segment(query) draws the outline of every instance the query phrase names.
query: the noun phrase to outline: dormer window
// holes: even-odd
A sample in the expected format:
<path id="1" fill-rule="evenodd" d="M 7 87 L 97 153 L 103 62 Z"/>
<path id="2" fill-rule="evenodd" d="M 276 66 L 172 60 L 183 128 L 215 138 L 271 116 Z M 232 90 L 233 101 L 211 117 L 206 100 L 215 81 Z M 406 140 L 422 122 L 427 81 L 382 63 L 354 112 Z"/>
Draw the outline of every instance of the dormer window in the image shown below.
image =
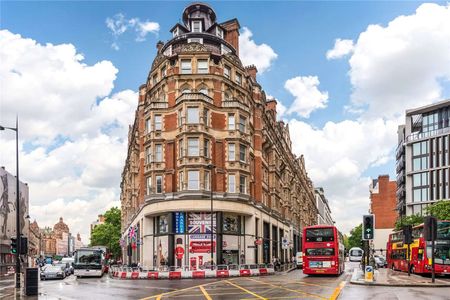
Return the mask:
<path id="1" fill-rule="evenodd" d="M 216 36 L 217 36 L 223 39 L 223 30 L 221 28 L 217 27 L 216 28 Z"/>
<path id="2" fill-rule="evenodd" d="M 173 37 L 175 37 L 179 35 L 180 34 L 179 29 L 180 28 L 176 27 L 173 32 Z"/>
<path id="3" fill-rule="evenodd" d="M 192 32 L 202 32 L 202 25 L 201 21 L 192 21 Z"/>

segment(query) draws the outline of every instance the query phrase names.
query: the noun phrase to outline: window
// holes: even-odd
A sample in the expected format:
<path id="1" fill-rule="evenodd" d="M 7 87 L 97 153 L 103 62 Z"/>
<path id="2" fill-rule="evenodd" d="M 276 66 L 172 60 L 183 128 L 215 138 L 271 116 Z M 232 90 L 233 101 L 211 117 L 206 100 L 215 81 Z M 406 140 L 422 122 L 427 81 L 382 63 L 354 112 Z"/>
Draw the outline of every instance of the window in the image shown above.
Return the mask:
<path id="1" fill-rule="evenodd" d="M 179 141 L 178 147 L 179 145 L 179 154 L 178 152 L 179 158 L 182 158 L 184 155 L 184 141 L 185 140 L 181 139 Z"/>
<path id="2" fill-rule="evenodd" d="M 162 152 L 162 144 L 156 144 L 155 147 L 155 158 L 156 162 L 162 162 L 163 160 L 162 155 L 163 157 Z"/>
<path id="3" fill-rule="evenodd" d="M 235 161 L 235 145 L 234 143 L 230 143 L 229 145 L 228 143 L 228 160 L 231 161 Z"/>
<path id="4" fill-rule="evenodd" d="M 187 123 L 190 124 L 198 124 L 199 122 L 199 111 L 198 107 L 188 107 L 187 110 Z"/>
<path id="5" fill-rule="evenodd" d="M 246 118 L 241 116 L 240 115 L 239 122 L 239 130 L 244 133 L 245 133 L 246 123 Z"/>
<path id="6" fill-rule="evenodd" d="M 158 80 L 157 79 L 157 75 L 155 74 L 152 79 L 153 85 L 155 85 L 156 84 Z"/>
<path id="7" fill-rule="evenodd" d="M 181 60 L 181 74 L 190 74 L 192 73 L 191 60 Z"/>
<path id="8" fill-rule="evenodd" d="M 208 115 L 209 117 L 209 110 L 205 108 L 203 111 L 203 121 L 205 126 L 208 126 L 209 124 L 209 120 Z"/>
<path id="9" fill-rule="evenodd" d="M 236 74 L 235 79 L 236 83 L 241 84 L 242 82 L 242 78 L 241 74 L 237 73 Z"/>
<path id="10" fill-rule="evenodd" d="M 234 114 L 229 114 L 228 117 L 228 130 L 235 130 L 235 118 Z"/>
<path id="11" fill-rule="evenodd" d="M 181 92 L 182 94 L 189 93 L 192 91 L 188 88 L 186 87 L 184 88 L 183 88 Z"/>
<path id="12" fill-rule="evenodd" d="M 152 158 L 151 147 L 147 147 L 149 148 L 146 148 L 146 163 L 148 164 L 152 162 Z"/>
<path id="13" fill-rule="evenodd" d="M 204 184 L 205 190 L 209 191 L 210 189 L 210 172 L 206 171 L 204 173 Z"/>
<path id="14" fill-rule="evenodd" d="M 178 125 L 179 127 L 183 125 L 183 111 L 180 109 L 178 112 Z"/>
<path id="15" fill-rule="evenodd" d="M 179 171 L 179 190 L 181 190 L 179 191 L 184 190 L 184 173 L 183 171 Z"/>
<path id="16" fill-rule="evenodd" d="M 197 138 L 188 138 L 188 156 L 199 156 L 199 139 Z"/>
<path id="17" fill-rule="evenodd" d="M 219 38 L 223 38 L 223 30 L 221 28 L 217 27 L 216 28 L 216 36 L 221 37 Z"/>
<path id="18" fill-rule="evenodd" d="M 235 176 L 234 174 L 230 174 L 229 176 L 228 174 L 228 192 L 230 193 L 234 193 L 236 192 L 235 183 Z"/>
<path id="19" fill-rule="evenodd" d="M 208 96 L 208 89 L 205 87 L 203 87 L 199 89 L 198 92 L 203 94 L 207 96 Z"/>
<path id="20" fill-rule="evenodd" d="M 246 162 L 246 146 L 244 145 L 240 145 L 239 154 L 239 158 L 241 162 Z"/>
<path id="21" fill-rule="evenodd" d="M 246 176 L 241 175 L 240 177 L 239 188 L 239 192 L 245 194 L 246 194 Z"/>
<path id="22" fill-rule="evenodd" d="M 161 77 L 165 77 L 166 75 L 166 67 L 164 67 L 166 66 L 162 67 L 161 72 Z"/>
<path id="23" fill-rule="evenodd" d="M 156 178 L 156 193 L 162 193 L 163 191 L 163 179 L 161 175 L 157 175 Z"/>
<path id="24" fill-rule="evenodd" d="M 145 130 L 146 128 L 146 133 L 150 133 L 151 131 L 151 119 L 149 118 L 147 120 L 146 118 L 146 123 Z"/>
<path id="25" fill-rule="evenodd" d="M 175 37 L 179 35 L 180 34 L 179 29 L 180 28 L 176 27 L 173 32 L 173 37 Z"/>
<path id="26" fill-rule="evenodd" d="M 199 190 L 199 171 L 188 171 L 188 190 Z"/>
<path id="27" fill-rule="evenodd" d="M 201 21 L 192 21 L 192 32 L 202 32 L 202 25 Z"/>
<path id="28" fill-rule="evenodd" d="M 150 176 L 146 178 L 146 194 L 149 195 L 151 194 L 152 190 L 152 177 Z"/>
<path id="29" fill-rule="evenodd" d="M 226 66 L 224 68 L 224 76 L 229 79 L 230 79 L 230 75 L 231 71 L 230 67 Z"/>
<path id="30" fill-rule="evenodd" d="M 208 139 L 205 139 L 204 142 L 204 148 L 203 152 L 205 157 L 209 158 L 210 157 L 210 153 L 209 149 L 210 147 L 210 143 Z"/>
<path id="31" fill-rule="evenodd" d="M 202 74 L 207 74 L 208 72 L 208 61 L 206 60 L 198 60 L 197 63 L 197 73 Z"/>
<path id="32" fill-rule="evenodd" d="M 155 115 L 155 130 L 160 131 L 162 130 L 162 116 L 160 115 Z"/>

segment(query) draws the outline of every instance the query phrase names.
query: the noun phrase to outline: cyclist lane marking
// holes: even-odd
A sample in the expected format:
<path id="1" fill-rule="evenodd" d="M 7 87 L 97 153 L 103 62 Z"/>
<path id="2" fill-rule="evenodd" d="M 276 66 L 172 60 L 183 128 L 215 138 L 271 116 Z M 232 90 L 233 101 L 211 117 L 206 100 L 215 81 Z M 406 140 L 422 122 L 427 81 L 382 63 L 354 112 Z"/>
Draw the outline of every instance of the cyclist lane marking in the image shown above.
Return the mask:
<path id="1" fill-rule="evenodd" d="M 261 284 L 269 285 L 274 287 L 292 292 L 310 296 L 313 297 L 321 299 L 328 300 L 328 298 L 318 295 L 302 291 L 303 290 L 296 290 L 287 288 L 280 285 L 276 285 L 269 283 L 265 282 L 250 278 L 244 278 L 255 282 L 259 282 Z"/>
<path id="2" fill-rule="evenodd" d="M 245 292 L 254 296 L 259 299 L 267 300 L 267 298 L 265 298 L 257 294 L 246 289 L 245 288 L 238 285 L 228 280 L 224 280 L 223 282 L 225 282 L 244 291 Z"/>
<path id="3" fill-rule="evenodd" d="M 337 286 L 333 293 L 329 299 L 330 300 L 336 300 L 338 297 L 341 291 L 345 286 L 346 285 L 346 281 L 342 281 L 339 285 L 338 288 Z"/>
<path id="4" fill-rule="evenodd" d="M 200 289 L 207 300 L 212 300 L 212 299 L 204 288 L 203 286 L 199 286 Z"/>

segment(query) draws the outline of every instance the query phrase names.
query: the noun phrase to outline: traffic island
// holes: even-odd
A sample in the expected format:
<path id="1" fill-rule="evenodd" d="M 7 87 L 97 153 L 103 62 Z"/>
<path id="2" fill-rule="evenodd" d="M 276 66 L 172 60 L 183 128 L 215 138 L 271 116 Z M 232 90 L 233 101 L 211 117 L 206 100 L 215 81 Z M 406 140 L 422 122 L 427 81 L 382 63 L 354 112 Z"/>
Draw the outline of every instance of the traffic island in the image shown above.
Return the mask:
<path id="1" fill-rule="evenodd" d="M 275 271 L 272 265 L 242 265 L 230 268 L 229 266 L 223 266 L 219 265 L 217 269 L 189 270 L 189 268 L 181 268 L 171 267 L 168 269 L 160 268 L 142 268 L 142 269 L 122 267 L 111 267 L 110 277 L 118 279 L 147 279 L 151 280 L 164 279 L 193 279 L 216 278 L 243 277 L 256 276 L 263 276 L 275 274 Z"/>
<path id="2" fill-rule="evenodd" d="M 355 268 L 350 283 L 357 285 L 378 286 L 401 287 L 450 287 L 450 278 L 436 278 L 435 283 L 431 283 L 431 277 L 427 277 L 414 274 L 408 275 L 407 273 L 403 272 L 394 271 L 390 269 L 384 268 L 379 269 L 374 271 L 374 275 L 373 282 L 369 282 L 365 281 L 364 273 L 362 270 Z"/>

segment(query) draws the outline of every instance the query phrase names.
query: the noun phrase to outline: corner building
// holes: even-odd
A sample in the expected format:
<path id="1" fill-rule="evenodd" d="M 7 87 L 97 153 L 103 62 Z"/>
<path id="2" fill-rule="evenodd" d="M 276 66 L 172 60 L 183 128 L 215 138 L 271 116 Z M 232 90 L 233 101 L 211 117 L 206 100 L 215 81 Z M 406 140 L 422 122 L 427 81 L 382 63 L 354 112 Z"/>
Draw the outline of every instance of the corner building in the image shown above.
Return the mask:
<path id="1" fill-rule="evenodd" d="M 134 124 L 130 129 L 128 154 L 122 176 L 121 191 L 123 245 L 131 245 L 131 257 L 124 246 L 124 263 L 138 262 L 146 266 L 188 266 L 197 268 L 210 263 L 212 254 L 214 264 L 245 263 L 269 263 L 275 257 L 287 262 L 300 248 L 300 233 L 303 226 L 315 224 L 317 219 L 313 185 L 306 172 L 303 157 L 298 158 L 292 153 L 288 125 L 276 121 L 276 101 L 267 99 L 256 79 L 257 70 L 255 66 L 244 67 L 239 57 L 239 22 L 235 19 L 220 23 L 216 23 L 216 14 L 210 6 L 198 3 L 187 6 L 182 15 L 183 24 L 176 24 L 171 30 L 173 38 L 166 43 L 157 43 L 157 53 L 146 82 L 139 88 L 139 101 Z M 211 219 L 211 201 L 214 214 Z"/>

